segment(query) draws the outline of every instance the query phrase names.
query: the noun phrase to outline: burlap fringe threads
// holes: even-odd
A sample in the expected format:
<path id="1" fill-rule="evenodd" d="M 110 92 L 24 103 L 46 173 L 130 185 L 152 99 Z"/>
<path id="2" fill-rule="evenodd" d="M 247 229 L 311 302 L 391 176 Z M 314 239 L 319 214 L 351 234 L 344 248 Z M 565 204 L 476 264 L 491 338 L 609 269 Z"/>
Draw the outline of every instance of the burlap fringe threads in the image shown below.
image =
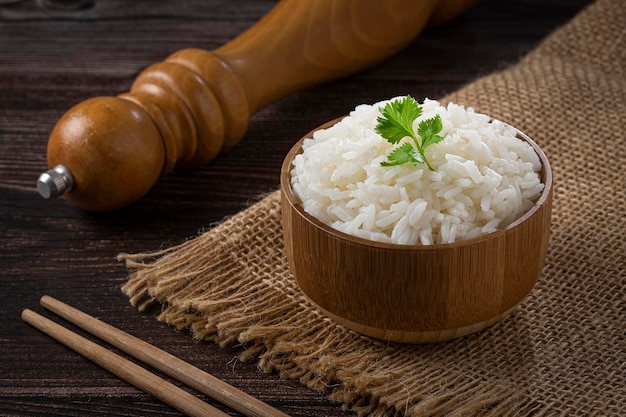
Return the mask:
<path id="1" fill-rule="evenodd" d="M 123 288 L 133 304 L 144 310 L 156 301 L 164 306 L 157 319 L 180 329 L 190 329 L 195 338 L 213 341 L 223 346 L 238 343 L 246 347 L 239 359 L 246 361 L 258 358 L 260 368 L 265 372 L 277 372 L 282 378 L 297 379 L 308 387 L 327 394 L 332 399 L 360 415 L 378 416 L 495 415 L 521 407 L 519 395 L 497 386 L 489 387 L 474 378 L 457 373 L 449 373 L 445 349 L 426 346 L 418 350 L 408 346 L 393 346 L 358 335 L 332 322 L 317 312 L 300 293 L 287 268 L 280 231 L 279 194 L 275 192 L 257 204 L 221 224 L 211 231 L 178 246 L 150 254 L 119 255 L 134 272 Z M 430 393 L 415 397 L 414 387 L 421 392 L 425 382 L 433 387 Z M 415 367 L 417 356 L 423 356 L 429 365 L 421 369 Z"/>

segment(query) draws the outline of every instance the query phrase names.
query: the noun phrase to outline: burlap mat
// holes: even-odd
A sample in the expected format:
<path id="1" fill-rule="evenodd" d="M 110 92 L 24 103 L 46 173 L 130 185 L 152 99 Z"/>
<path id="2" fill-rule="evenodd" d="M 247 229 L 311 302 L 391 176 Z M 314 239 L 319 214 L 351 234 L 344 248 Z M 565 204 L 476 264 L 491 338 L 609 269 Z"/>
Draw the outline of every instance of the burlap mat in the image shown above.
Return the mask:
<path id="1" fill-rule="evenodd" d="M 446 343 L 413 346 L 388 344 L 360 336 L 328 320 L 314 310 L 299 291 L 287 267 L 282 243 L 278 193 L 272 194 L 204 234 L 177 247 L 158 253 L 122 256 L 134 272 L 123 289 L 135 304 L 162 302 L 164 310 L 158 319 L 180 328 L 189 328 L 196 337 L 227 344 L 239 341 L 248 347 L 241 359 L 257 359 L 263 371 L 278 371 L 282 377 L 297 379 L 363 415 L 429 416 L 442 415 L 533 415 L 626 415 L 626 238 L 626 4 L 621 0 L 599 0 L 549 37 L 515 66 L 477 81 L 441 100 L 458 102 L 513 124 L 536 140 L 551 160 L 555 182 L 553 233 L 546 266 L 536 288 L 511 317 L 481 332 Z"/>

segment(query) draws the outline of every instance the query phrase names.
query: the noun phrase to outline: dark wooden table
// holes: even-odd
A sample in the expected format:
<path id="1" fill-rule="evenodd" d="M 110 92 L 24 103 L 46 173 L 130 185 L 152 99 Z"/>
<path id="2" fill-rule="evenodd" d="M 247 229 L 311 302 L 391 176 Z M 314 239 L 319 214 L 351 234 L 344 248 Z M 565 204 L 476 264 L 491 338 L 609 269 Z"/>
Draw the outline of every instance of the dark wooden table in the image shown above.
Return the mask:
<path id="1" fill-rule="evenodd" d="M 202 169 L 175 173 L 162 180 L 143 200 L 121 211 L 97 215 L 75 208 L 62 199 L 47 201 L 39 197 L 35 189 L 36 178 L 46 167 L 46 138 L 59 117 L 73 105 L 91 96 L 114 95 L 128 90 L 135 76 L 146 67 L 185 47 L 217 48 L 254 23 L 274 5 L 276 0 L 194 0 L 180 1 L 65 0 L 31 1 L 0 0 L 0 413 L 4 416 L 168 416 L 181 415 L 175 410 L 122 381 L 21 321 L 20 312 L 27 307 L 43 312 L 37 302 L 43 294 L 52 295 L 187 360 L 235 386 L 295 416 L 333 416 L 352 415 L 327 399 L 295 382 L 259 372 L 254 363 L 240 363 L 235 359 L 240 349 L 201 342 L 156 321 L 152 314 L 140 314 L 120 291 L 128 271 L 115 258 L 118 253 L 149 251 L 184 241 L 228 215 L 238 212 L 257 196 L 277 188 L 281 162 L 291 145 L 311 128 L 344 114 L 356 105 L 408 93 L 420 99 L 424 97 L 438 98 L 479 76 L 515 62 L 555 28 L 567 21 L 591 0 L 485 0 L 456 22 L 423 34 L 403 52 L 379 66 L 356 75 L 284 98 L 254 115 L 243 143 Z M 69 6 L 84 3 L 77 11 Z"/>

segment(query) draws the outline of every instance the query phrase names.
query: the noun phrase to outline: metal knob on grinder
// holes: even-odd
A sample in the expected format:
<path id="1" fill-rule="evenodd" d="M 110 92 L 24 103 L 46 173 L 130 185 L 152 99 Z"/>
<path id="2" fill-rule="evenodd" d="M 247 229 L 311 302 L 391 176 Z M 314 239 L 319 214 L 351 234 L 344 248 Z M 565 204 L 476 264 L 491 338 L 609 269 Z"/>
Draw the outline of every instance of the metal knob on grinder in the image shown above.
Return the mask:
<path id="1" fill-rule="evenodd" d="M 58 165 L 40 175 L 37 182 L 37 189 L 40 195 L 44 198 L 58 197 L 71 190 L 75 184 L 71 173 L 64 165 Z"/>
<path id="2" fill-rule="evenodd" d="M 45 198 L 64 196 L 79 207 L 94 211 L 109 211 L 124 207 L 143 197 L 160 178 L 175 168 L 189 168 L 204 165 L 221 152 L 235 146 L 244 135 L 251 115 L 280 98 L 310 86 L 342 77 L 377 64 L 405 47 L 428 25 L 445 23 L 469 8 L 477 0 L 396 0 L 389 2 L 374 0 L 282 0 L 261 20 L 233 40 L 213 51 L 192 48 L 179 51 L 140 72 L 129 92 L 113 97 L 98 97 L 86 100 L 70 109 L 58 122 L 51 133 L 48 143 L 47 157 L 50 170 L 40 176 L 37 186 L 40 194 Z"/>

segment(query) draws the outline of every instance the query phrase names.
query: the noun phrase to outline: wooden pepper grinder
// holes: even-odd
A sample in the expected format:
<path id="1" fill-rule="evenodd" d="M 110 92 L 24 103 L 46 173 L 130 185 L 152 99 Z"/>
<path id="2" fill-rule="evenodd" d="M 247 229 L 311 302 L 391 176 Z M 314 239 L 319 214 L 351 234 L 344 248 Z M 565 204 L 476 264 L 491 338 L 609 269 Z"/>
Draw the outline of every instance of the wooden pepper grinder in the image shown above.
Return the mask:
<path id="1" fill-rule="evenodd" d="M 236 145 L 245 133 L 250 116 L 265 106 L 291 93 L 313 85 L 342 77 L 373 65 L 396 53 L 414 39 L 425 26 L 444 23 L 467 9 L 476 0 L 282 0 L 256 24 L 236 38 L 216 50 L 184 49 L 147 68 L 137 77 L 129 92 L 113 97 L 95 97 L 74 106 L 58 121 L 49 138 L 47 156 L 50 170 L 40 176 L 37 185 L 40 194 L 46 198 L 62 195 L 78 206 L 93 211 L 114 210 L 128 205 L 145 195 L 159 178 L 177 167 L 196 167 L 207 163 L 220 152 Z"/>

